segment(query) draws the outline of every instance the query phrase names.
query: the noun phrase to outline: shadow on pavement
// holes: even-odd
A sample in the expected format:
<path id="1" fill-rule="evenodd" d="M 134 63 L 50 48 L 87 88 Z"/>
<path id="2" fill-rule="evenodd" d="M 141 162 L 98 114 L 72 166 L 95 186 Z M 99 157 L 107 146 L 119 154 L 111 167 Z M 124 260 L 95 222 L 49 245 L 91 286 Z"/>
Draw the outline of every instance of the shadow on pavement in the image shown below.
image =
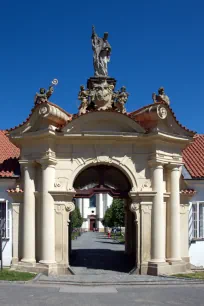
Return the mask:
<path id="1" fill-rule="evenodd" d="M 125 254 L 124 251 L 116 251 L 108 249 L 80 249 L 78 250 L 73 250 L 71 255 L 70 262 L 72 267 L 84 267 L 88 269 L 92 269 L 109 270 L 118 272 L 129 273 L 132 269 L 134 266 L 134 259 L 131 257 Z M 108 242 L 111 243 L 113 242 Z"/>
<path id="2" fill-rule="evenodd" d="M 119 242 L 116 240 L 114 241 L 106 241 L 108 242 L 100 241 L 96 241 L 97 243 L 108 244 L 113 244 L 124 245 L 124 242 Z"/>

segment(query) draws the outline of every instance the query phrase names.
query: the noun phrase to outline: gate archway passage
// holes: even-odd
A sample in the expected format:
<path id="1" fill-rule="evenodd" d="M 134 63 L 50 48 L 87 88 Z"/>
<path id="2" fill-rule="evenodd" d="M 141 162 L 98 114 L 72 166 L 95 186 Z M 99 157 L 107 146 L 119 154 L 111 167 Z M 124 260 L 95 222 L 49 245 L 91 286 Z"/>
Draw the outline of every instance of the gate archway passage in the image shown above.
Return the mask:
<path id="1" fill-rule="evenodd" d="M 83 233 L 79 239 L 72 242 L 72 253 L 70 263 L 75 273 L 77 274 L 120 273 L 128 273 L 135 265 L 135 258 L 134 243 L 135 235 L 125 235 L 125 225 L 123 228 L 124 239 L 129 240 L 129 245 L 132 245 L 132 252 L 125 250 L 125 246 L 127 242 L 117 240 L 112 238 L 108 239 L 107 234 L 103 232 L 99 232 L 100 228 L 96 228 L 104 215 L 104 207 L 99 206 L 104 204 L 98 201 L 96 209 L 96 215 L 82 216 L 87 218 L 89 232 Z M 95 165 L 87 168 L 83 171 L 79 173 L 74 182 L 74 188 L 76 192 L 75 197 L 77 199 L 84 199 L 93 197 L 95 195 L 100 198 L 101 194 L 109 194 L 112 199 L 117 198 L 122 199 L 124 203 L 124 210 L 126 225 L 129 223 L 135 233 L 134 218 L 132 212 L 128 213 L 125 208 L 129 202 L 129 193 L 131 189 L 131 184 L 123 172 L 114 166 L 104 165 Z M 82 215 L 85 209 L 86 208 L 81 207 Z M 103 211 L 102 215 L 101 217 L 101 211 Z M 94 225 L 96 229 L 95 233 Z"/>
<path id="2" fill-rule="evenodd" d="M 128 199 L 128 194 L 131 188 L 131 186 L 126 176 L 120 170 L 113 166 L 103 165 L 98 165 L 96 166 L 92 166 L 87 168 L 78 175 L 76 179 L 73 186 L 76 191 L 75 197 L 78 198 L 89 197 L 89 198 L 95 194 L 106 193 L 110 194 L 114 198 L 123 198 Z"/>

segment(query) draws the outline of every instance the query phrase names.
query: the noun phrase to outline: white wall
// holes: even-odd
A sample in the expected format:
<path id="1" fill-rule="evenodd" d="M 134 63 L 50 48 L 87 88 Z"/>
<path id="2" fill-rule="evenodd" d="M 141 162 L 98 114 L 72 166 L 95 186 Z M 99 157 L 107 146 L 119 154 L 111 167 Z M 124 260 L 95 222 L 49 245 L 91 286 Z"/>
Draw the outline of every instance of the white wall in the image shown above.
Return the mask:
<path id="1" fill-rule="evenodd" d="M 190 263 L 196 266 L 203 266 L 204 268 L 204 241 L 195 241 L 195 242 L 191 244 L 189 249 Z"/>
<path id="2" fill-rule="evenodd" d="M 9 179 L 0 179 L 0 199 L 3 199 L 8 200 L 8 205 L 9 209 L 8 211 L 10 223 L 10 238 L 8 239 L 4 239 L 3 242 L 3 265 L 6 266 L 10 266 L 12 258 L 12 199 L 8 194 L 6 190 L 11 188 L 15 188 L 16 184 L 16 180 L 15 179 L 11 179 L 7 178 Z"/>
<path id="3" fill-rule="evenodd" d="M 189 249 L 190 263 L 196 266 L 204 266 L 204 241 L 198 241 L 198 240 L 190 244 Z M 200 201 L 204 201 L 204 180 L 190 180 L 186 179 L 185 181 L 188 187 L 189 188 L 194 189 L 196 192 L 196 194 L 191 198 L 191 202 Z M 192 218 L 191 213 L 191 205 L 190 203 L 189 210 L 189 220 L 193 219 Z M 189 232 L 189 239 L 191 235 L 191 229 Z M 185 176 L 186 178 L 186 174 L 185 172 Z M 189 224 L 190 226 L 190 221 Z"/>

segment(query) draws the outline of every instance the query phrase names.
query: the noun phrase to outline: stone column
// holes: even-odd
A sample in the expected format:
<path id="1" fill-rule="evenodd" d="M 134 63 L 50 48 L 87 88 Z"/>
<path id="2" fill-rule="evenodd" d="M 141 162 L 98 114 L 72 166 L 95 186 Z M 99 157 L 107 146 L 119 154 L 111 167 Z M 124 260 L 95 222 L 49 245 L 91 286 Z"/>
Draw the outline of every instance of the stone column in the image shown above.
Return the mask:
<path id="1" fill-rule="evenodd" d="M 162 164 L 158 163 L 155 162 L 152 166 L 153 175 L 152 180 L 152 188 L 155 193 L 156 191 L 156 195 L 155 195 L 153 200 L 152 215 L 152 227 L 151 231 L 152 235 L 151 240 L 151 261 L 149 262 L 156 263 L 161 263 L 165 262 L 165 218 L 164 214 L 163 185 L 163 168 Z"/>
<path id="2" fill-rule="evenodd" d="M 12 203 L 12 264 L 17 264 L 19 260 L 19 219 L 20 207 L 20 203 Z"/>
<path id="3" fill-rule="evenodd" d="M 99 197 L 99 204 L 100 202 L 99 207 L 99 215 L 100 219 L 103 219 L 104 215 L 104 209 L 103 205 L 104 207 L 103 194 L 100 194 Z"/>
<path id="4" fill-rule="evenodd" d="M 77 199 L 78 203 L 78 207 L 80 211 L 82 218 L 83 216 L 83 202 L 82 204 L 83 199 L 82 198 L 78 198 L 80 199 Z"/>
<path id="5" fill-rule="evenodd" d="M 34 165 L 32 161 L 20 161 L 20 164 L 23 166 L 24 170 L 24 197 L 23 208 L 22 241 L 22 257 L 21 261 L 27 263 L 34 263 L 36 262 L 35 255 L 35 196 L 34 191 L 35 193 L 35 187 L 34 180 L 35 170 Z"/>
<path id="6" fill-rule="evenodd" d="M 96 194 L 96 212 L 97 224 L 98 229 L 100 225 L 100 194 Z"/>
<path id="7" fill-rule="evenodd" d="M 53 189 L 55 176 L 55 168 L 57 161 L 53 158 L 48 158 L 40 161 L 42 168 L 42 181 L 41 204 L 41 258 L 40 263 L 47 264 L 51 264 L 56 262 L 55 259 L 55 221 L 54 206 L 54 202 L 52 197 L 49 192 Z"/>
<path id="8" fill-rule="evenodd" d="M 168 211 L 169 215 L 168 217 L 169 222 L 168 226 L 169 230 L 168 253 L 169 256 L 168 261 L 180 261 L 181 259 L 181 252 L 180 247 L 181 243 L 180 238 L 180 171 L 179 166 L 173 165 L 171 165 L 168 174 L 168 179 L 170 183 L 170 195 Z"/>

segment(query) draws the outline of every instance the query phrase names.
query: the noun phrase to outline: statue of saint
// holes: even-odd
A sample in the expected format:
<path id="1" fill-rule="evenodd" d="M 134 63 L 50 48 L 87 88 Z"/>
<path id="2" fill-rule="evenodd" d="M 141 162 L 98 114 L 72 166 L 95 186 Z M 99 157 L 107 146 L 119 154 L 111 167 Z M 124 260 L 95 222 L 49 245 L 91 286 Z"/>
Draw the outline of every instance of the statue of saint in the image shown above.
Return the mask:
<path id="1" fill-rule="evenodd" d="M 116 110 L 124 114 L 125 112 L 126 114 L 125 103 L 126 103 L 128 99 L 129 93 L 126 92 L 126 87 L 124 86 L 122 86 L 120 90 L 121 91 L 119 91 L 115 93 L 115 97 L 114 97 L 116 100 L 115 107 L 116 105 Z"/>
<path id="2" fill-rule="evenodd" d="M 169 97 L 165 94 L 164 89 L 165 88 L 161 87 L 158 89 L 158 93 L 157 96 L 154 92 L 152 95 L 152 98 L 154 103 L 160 102 L 164 102 L 168 104 L 169 105 L 170 105 L 170 101 Z"/>
<path id="3" fill-rule="evenodd" d="M 40 93 L 36 93 L 34 100 L 34 103 L 37 104 L 43 102 L 47 102 L 49 98 L 50 98 L 54 91 L 54 89 L 52 85 L 51 85 L 47 91 L 46 90 L 45 88 L 40 88 Z"/>
<path id="4" fill-rule="evenodd" d="M 81 103 L 79 107 L 79 115 L 84 114 L 86 113 L 88 105 L 89 93 L 89 91 L 85 89 L 85 88 L 82 84 L 80 87 L 79 95 L 78 93 L 78 98 L 81 102 Z"/>
<path id="5" fill-rule="evenodd" d="M 110 62 L 110 57 L 111 47 L 107 40 L 108 38 L 108 34 L 106 31 L 103 38 L 99 38 L 96 33 L 95 30 L 94 25 L 92 28 L 92 38 L 91 36 L 92 42 L 92 48 L 94 52 L 93 58 L 93 62 L 94 66 L 95 76 L 103 76 L 107 77 L 108 75 L 108 70 L 107 68 L 109 60 Z"/>

